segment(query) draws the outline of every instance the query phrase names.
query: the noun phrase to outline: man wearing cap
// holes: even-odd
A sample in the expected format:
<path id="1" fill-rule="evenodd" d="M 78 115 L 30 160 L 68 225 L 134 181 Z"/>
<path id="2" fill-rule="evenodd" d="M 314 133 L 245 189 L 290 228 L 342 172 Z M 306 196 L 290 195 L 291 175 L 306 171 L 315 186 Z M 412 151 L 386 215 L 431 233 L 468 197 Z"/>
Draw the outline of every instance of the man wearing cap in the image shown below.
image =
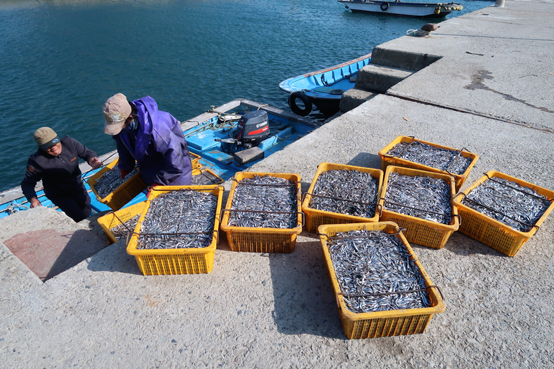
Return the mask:
<path id="1" fill-rule="evenodd" d="M 78 141 L 68 136 L 60 139 L 50 127 L 41 127 L 35 131 L 34 138 L 39 148 L 36 153 L 29 157 L 26 174 L 21 184 L 22 191 L 33 208 L 43 205 L 38 199 L 35 190 L 35 186 L 38 181 L 42 180 L 45 194 L 50 200 L 76 222 L 80 221 L 88 217 L 91 213 L 90 198 L 84 186 L 79 167 L 79 158 L 84 159 L 94 169 L 100 168 L 103 164 L 97 157 L 96 153 L 88 149 Z"/>
<path id="2" fill-rule="evenodd" d="M 118 166 L 123 177 L 133 169 L 136 161 L 141 176 L 146 185 L 150 186 L 161 185 L 191 185 L 192 167 L 189 154 L 188 146 L 179 123 L 171 114 L 159 110 L 156 101 L 149 96 L 129 102 L 124 94 L 118 93 L 107 100 L 103 107 L 103 112 L 105 119 L 104 133 L 112 136 L 116 143 L 119 156 Z"/>

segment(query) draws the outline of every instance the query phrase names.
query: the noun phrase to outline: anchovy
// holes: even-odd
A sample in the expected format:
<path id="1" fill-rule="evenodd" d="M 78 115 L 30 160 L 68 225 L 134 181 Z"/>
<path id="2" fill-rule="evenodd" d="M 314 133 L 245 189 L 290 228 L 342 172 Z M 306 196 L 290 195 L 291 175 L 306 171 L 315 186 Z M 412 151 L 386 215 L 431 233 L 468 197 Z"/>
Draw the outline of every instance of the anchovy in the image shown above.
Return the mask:
<path id="1" fill-rule="evenodd" d="M 190 190 L 176 190 L 157 196 L 152 200 L 142 223 L 137 243 L 137 249 L 165 249 L 188 248 L 201 248 L 208 247 L 211 243 L 215 223 L 217 206 L 217 197 L 211 193 L 207 193 Z"/>
<path id="2" fill-rule="evenodd" d="M 327 243 L 333 266 L 343 297 L 348 308 L 355 313 L 368 313 L 380 311 L 406 309 L 423 308 L 431 306 L 431 302 L 425 286 L 425 281 L 420 270 L 406 248 L 396 236 L 380 231 L 373 231 L 361 230 L 340 233 L 329 239 Z"/>
<path id="3" fill-rule="evenodd" d="M 219 178 L 206 171 L 202 171 L 197 175 L 193 175 L 191 179 L 191 185 L 208 185 L 219 184 L 223 181 Z"/>
<path id="4" fill-rule="evenodd" d="M 361 217 L 372 218 L 375 214 L 377 198 L 379 187 L 378 178 L 374 178 L 370 173 L 361 172 L 356 170 L 342 170 L 331 170 L 321 173 L 318 177 L 314 187 L 310 203 L 310 207 L 314 209 Z"/>
<path id="5" fill-rule="evenodd" d="M 297 185 L 292 181 L 267 175 L 243 179 L 236 185 L 229 216 L 229 226 L 260 228 L 273 228 L 288 229 L 297 227 Z"/>
<path id="6" fill-rule="evenodd" d="M 138 172 L 135 167 L 130 173 L 126 175 L 124 179 L 121 178 L 121 172 L 118 167 L 114 167 L 102 175 L 97 181 L 94 187 L 101 198 L 103 198 L 113 192 L 125 182 Z"/>
<path id="7" fill-rule="evenodd" d="M 122 223 L 117 226 L 110 229 L 110 231 L 118 241 L 119 240 L 126 238 L 128 234 L 129 233 L 133 232 L 140 217 L 140 214 L 138 214 L 133 217 L 125 222 Z"/>
<path id="8" fill-rule="evenodd" d="M 471 163 L 472 159 L 460 155 L 460 151 L 434 147 L 418 141 L 414 141 L 412 142 L 403 142 L 396 145 L 386 153 L 388 155 L 428 166 L 444 171 L 460 175 L 464 173 Z"/>
<path id="9" fill-rule="evenodd" d="M 399 174 L 398 172 L 391 172 L 388 179 L 385 197 L 385 209 L 399 213 L 445 224 L 450 224 L 452 216 L 451 195 L 451 188 L 449 183 L 443 180 L 426 176 L 411 176 Z"/>
<path id="10" fill-rule="evenodd" d="M 530 188 L 519 185 L 520 184 L 504 179 L 495 177 L 488 179 L 474 189 L 466 196 L 461 200 L 463 204 L 485 215 L 503 223 L 516 230 L 522 232 L 527 232 L 532 229 L 535 224 L 549 207 L 553 200 L 549 200 L 544 196 Z"/>

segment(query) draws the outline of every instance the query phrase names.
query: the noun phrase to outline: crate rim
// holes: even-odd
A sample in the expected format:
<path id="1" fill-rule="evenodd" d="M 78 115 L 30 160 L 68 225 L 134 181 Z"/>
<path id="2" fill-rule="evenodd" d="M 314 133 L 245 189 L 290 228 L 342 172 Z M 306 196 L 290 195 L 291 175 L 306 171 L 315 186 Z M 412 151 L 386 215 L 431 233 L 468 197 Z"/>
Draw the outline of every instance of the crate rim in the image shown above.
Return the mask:
<path id="1" fill-rule="evenodd" d="M 495 170 L 491 170 L 487 172 L 464 191 L 459 192 L 453 199 L 455 206 L 476 216 L 490 222 L 495 226 L 502 229 L 530 239 L 539 229 L 540 225 L 544 222 L 550 213 L 554 208 L 554 192 L 545 188 Z M 530 230 L 526 232 L 522 232 L 515 229 L 472 208 L 462 203 L 463 198 L 473 190 L 490 178 L 494 178 L 494 177 L 506 179 L 521 185 L 525 184 L 536 191 L 536 189 L 540 189 L 550 195 L 553 199 L 549 200 L 551 204 L 545 211 Z"/>
<path id="2" fill-rule="evenodd" d="M 317 170 L 315 174 L 308 190 L 305 194 L 302 204 L 302 211 L 306 212 L 306 210 L 314 214 L 321 215 L 332 215 L 346 220 L 365 221 L 377 221 L 379 218 L 377 207 L 379 203 L 379 196 L 381 188 L 383 184 L 384 173 L 381 169 L 348 165 L 349 164 L 343 164 L 327 162 L 322 162 L 317 166 Z M 377 200 L 375 206 L 376 210 L 374 216 L 370 218 L 356 216 L 311 208 L 309 205 L 312 197 L 311 193 L 312 193 L 318 178 L 324 172 L 332 170 L 339 170 L 332 168 L 333 166 L 341 167 L 341 169 L 351 170 L 355 170 L 370 174 L 373 177 L 378 179 L 378 183 Z M 325 170 L 325 168 L 331 166 L 331 168 Z"/>
<path id="3" fill-rule="evenodd" d="M 103 168 L 93 175 L 87 180 L 87 183 L 100 202 L 104 203 L 106 200 L 112 193 L 109 194 L 103 198 L 99 195 L 95 187 L 97 180 L 101 178 L 107 172 L 112 169 L 117 165 L 119 158 L 116 158 L 111 162 L 107 164 Z"/>
<path id="4" fill-rule="evenodd" d="M 214 251 L 217 247 L 219 239 L 219 225 L 220 221 L 219 214 L 219 209 L 221 208 L 222 196 L 224 189 L 222 185 L 216 186 L 157 186 L 152 189 L 150 195 L 146 201 L 146 203 L 132 235 L 127 241 L 126 251 L 129 255 L 138 256 L 171 255 L 202 254 L 207 254 Z M 138 239 L 140 227 L 150 206 L 151 200 L 155 198 L 160 192 L 169 192 L 175 190 L 189 190 L 207 192 L 211 191 L 217 198 L 216 217 L 214 223 L 214 229 L 212 233 L 212 241 L 209 246 L 202 248 L 186 248 L 164 249 L 136 249 L 137 244 L 136 239 Z M 133 247 L 131 241 L 135 241 Z"/>
<path id="5" fill-rule="evenodd" d="M 131 209 L 135 209 L 142 208 L 140 212 L 135 215 L 141 214 L 146 204 L 146 200 L 141 202 L 125 207 L 118 210 L 111 210 L 102 216 L 97 218 L 97 222 L 101 227 L 112 244 L 118 242 L 118 241 L 110 230 L 122 224 L 119 218 L 115 213 L 126 211 L 131 211 Z M 118 224 L 110 228 L 109 229 L 105 223 L 110 222 L 109 217 L 112 222 L 115 218 L 120 223 Z"/>
<path id="6" fill-rule="evenodd" d="M 438 227 L 447 230 L 455 231 L 459 229 L 460 221 L 460 216 L 457 207 L 454 205 L 453 201 L 456 195 L 455 190 L 454 178 L 446 174 L 436 172 L 432 172 L 416 169 L 390 165 L 386 168 L 385 176 L 378 203 L 380 218 L 383 213 L 391 215 L 393 214 L 411 221 L 421 222 L 425 225 L 434 228 Z M 445 178 L 440 178 L 449 181 L 451 188 L 451 200 L 453 224 L 445 224 L 396 212 L 384 208 L 385 197 L 389 174 L 394 171 L 400 172 L 397 170 L 416 172 L 423 175 L 429 174 L 433 177 L 439 176 Z"/>
<path id="7" fill-rule="evenodd" d="M 408 242 L 404 236 L 401 229 L 395 222 L 376 222 L 330 225 L 322 225 L 318 227 L 320 241 L 324 255 L 325 261 L 331 263 L 328 268 L 337 305 L 339 309 L 345 317 L 351 320 L 362 320 L 379 319 L 396 318 L 408 316 L 423 315 L 429 315 L 444 312 L 446 307 L 443 298 L 434 289 L 429 287 L 433 285 L 428 275 Z M 321 234 L 329 229 L 340 228 L 344 231 L 364 228 L 370 230 L 377 230 L 384 229 L 387 227 L 393 227 L 400 232 L 396 236 L 407 249 L 421 273 L 426 285 L 432 292 L 427 292 L 433 295 L 437 302 L 435 306 L 425 308 L 392 310 L 367 313 L 355 313 L 348 309 L 344 300 L 328 248 L 327 243 L 323 238 L 329 236 Z"/>
<path id="8" fill-rule="evenodd" d="M 457 179 L 465 179 L 473 168 L 479 158 L 478 154 L 468 151 L 465 152 L 461 150 L 418 139 L 413 136 L 409 136 L 399 135 L 392 141 L 382 149 L 381 149 L 378 154 L 383 162 L 388 159 L 392 159 L 396 160 L 402 164 L 414 164 L 422 167 L 426 170 L 448 174 L 449 173 L 446 171 L 436 168 L 408 160 L 392 156 L 387 154 L 393 146 L 399 143 L 406 142 L 405 139 L 411 139 L 437 148 L 441 148 L 461 152 L 461 156 L 467 157 L 472 159 L 467 169 L 461 174 L 449 174 L 453 176 Z"/>
<path id="9" fill-rule="evenodd" d="M 237 172 L 232 179 L 232 184 L 225 208 L 220 211 L 222 212 L 220 229 L 226 232 L 249 233 L 282 234 L 288 234 L 292 235 L 301 233 L 303 226 L 302 221 L 304 214 L 302 213 L 301 202 L 301 175 L 294 173 L 282 173 L 260 172 Z M 275 228 L 247 227 L 228 226 L 230 209 L 231 208 L 235 190 L 241 179 L 252 178 L 256 176 L 265 176 L 269 175 L 273 177 L 288 179 L 291 177 L 296 181 L 297 195 L 297 226 L 293 228 L 285 228 L 287 229 Z"/>
<path id="10" fill-rule="evenodd" d="M 104 176 L 105 173 L 112 169 L 118 164 L 119 158 L 114 159 L 114 160 L 107 164 L 100 170 L 89 178 L 87 179 L 87 183 L 90 187 L 93 192 L 97 197 L 98 201 L 105 204 L 110 201 L 111 197 L 118 191 L 120 187 L 117 188 L 106 196 L 102 198 L 98 193 L 95 187 L 98 180 L 99 179 Z M 127 181 L 133 180 L 138 176 L 140 176 L 140 171 L 137 167 L 137 173 L 131 177 Z"/>
<path id="11" fill-rule="evenodd" d="M 296 177 L 298 183 L 299 181 L 300 183 L 301 178 L 300 174 L 295 173 L 267 172 L 257 172 L 243 171 L 241 172 L 236 172 L 233 178 L 231 179 L 237 179 L 237 180 L 245 178 L 251 178 L 257 175 L 260 176 L 266 176 L 268 175 L 272 177 L 283 178 L 290 176 L 295 177 Z M 232 181 L 235 182 L 237 181 Z"/>
<path id="12" fill-rule="evenodd" d="M 192 169 L 193 176 L 194 176 L 194 172 L 200 172 L 196 175 L 200 175 L 203 172 L 208 172 L 219 180 L 219 183 L 214 184 L 210 185 L 193 185 L 191 184 L 190 186 L 198 187 L 201 186 L 217 186 L 215 187 L 222 185 L 225 181 L 220 177 L 213 171 L 209 168 L 205 168 L 199 167 L 201 168 L 196 168 Z"/>

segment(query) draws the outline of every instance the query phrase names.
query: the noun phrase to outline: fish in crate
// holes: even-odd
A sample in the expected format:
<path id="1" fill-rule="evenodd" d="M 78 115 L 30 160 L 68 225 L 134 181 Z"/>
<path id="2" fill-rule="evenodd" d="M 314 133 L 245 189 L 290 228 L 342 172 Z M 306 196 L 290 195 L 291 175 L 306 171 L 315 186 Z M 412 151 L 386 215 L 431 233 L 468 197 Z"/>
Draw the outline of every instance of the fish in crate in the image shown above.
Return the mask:
<path id="1" fill-rule="evenodd" d="M 302 232 L 302 216 L 300 198 L 300 176 L 296 174 L 242 172 L 236 174 L 224 213 L 221 229 L 226 232 L 231 250 L 236 251 L 267 252 L 282 252 L 289 253 L 294 250 L 297 234 Z"/>

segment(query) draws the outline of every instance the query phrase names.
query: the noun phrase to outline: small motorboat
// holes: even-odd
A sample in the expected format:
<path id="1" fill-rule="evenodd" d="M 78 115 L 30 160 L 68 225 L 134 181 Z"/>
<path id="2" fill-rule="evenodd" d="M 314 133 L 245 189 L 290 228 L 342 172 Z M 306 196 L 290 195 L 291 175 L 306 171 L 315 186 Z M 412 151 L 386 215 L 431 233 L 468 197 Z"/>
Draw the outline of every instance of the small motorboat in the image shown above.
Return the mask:
<path id="1" fill-rule="evenodd" d="M 200 157 L 197 169 L 193 170 L 193 182 L 196 175 L 216 180 L 226 180 L 272 154 L 280 150 L 319 127 L 322 123 L 270 106 L 245 99 L 236 99 L 217 108 L 213 107 L 205 113 L 181 123 L 190 151 L 196 158 Z M 18 187 L 0 194 L 3 203 L 0 203 L 0 219 L 16 212 L 29 209 L 30 205 Z M 86 172 L 82 175 L 85 186 L 91 198 L 93 213 L 112 210 L 105 202 L 99 200 L 87 181 L 103 168 Z M 146 200 L 146 189 L 122 207 L 125 208 Z M 41 190 L 36 193 L 43 206 L 56 208 Z M 106 158 L 111 158 L 110 162 L 117 158 L 117 153 L 114 151 L 99 157 L 108 165 Z M 219 182 L 200 184 L 219 184 Z"/>
<path id="2" fill-rule="evenodd" d="M 370 63 L 371 57 L 371 53 L 358 58 L 324 69 L 308 73 L 287 79 L 283 81 L 279 84 L 279 88 L 289 94 L 288 103 L 292 111 L 298 115 L 307 116 L 312 110 L 312 103 L 325 116 L 331 116 L 339 111 L 340 100 L 343 93 L 348 90 L 354 87 L 356 79 L 357 73 L 362 67 Z"/>
<path id="3" fill-rule="evenodd" d="M 237 172 L 242 171 L 316 129 L 324 124 L 271 106 L 244 99 L 237 99 L 218 107 L 211 109 L 205 113 L 181 123 L 190 151 L 200 156 L 200 164 L 213 172 L 224 180 L 231 178 Z"/>
<path id="4" fill-rule="evenodd" d="M 415 17 L 438 18 L 442 18 L 454 11 L 459 11 L 463 9 L 462 5 L 454 3 L 436 3 L 414 2 L 367 0 L 339 0 L 337 1 L 345 5 L 345 7 L 353 12 L 364 12 L 380 14 L 402 15 Z"/>

